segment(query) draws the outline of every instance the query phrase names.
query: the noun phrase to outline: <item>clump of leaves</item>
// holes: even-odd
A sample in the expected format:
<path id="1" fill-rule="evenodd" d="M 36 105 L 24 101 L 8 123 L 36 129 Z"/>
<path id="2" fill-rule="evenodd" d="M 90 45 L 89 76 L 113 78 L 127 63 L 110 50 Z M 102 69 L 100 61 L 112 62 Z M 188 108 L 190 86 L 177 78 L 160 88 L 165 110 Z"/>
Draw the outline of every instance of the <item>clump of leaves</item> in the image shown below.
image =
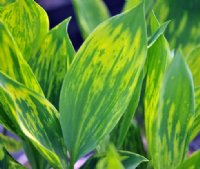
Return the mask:
<path id="1" fill-rule="evenodd" d="M 199 105 L 198 66 L 195 61 L 199 59 L 198 47 L 187 58 L 188 66 L 179 49 L 173 57 L 168 42 L 164 35 L 168 22 L 160 24 L 151 9 L 153 3 L 135 1 L 133 4 L 128 1 L 123 13 L 110 18 L 107 10 L 101 1 L 89 0 L 85 3 L 81 1 L 74 0 L 74 4 L 85 41 L 76 53 L 74 49 L 66 30 L 69 23 L 70 17 L 51 30 L 48 30 L 48 18 L 43 9 L 32 0 L 16 0 L 0 2 L 0 119 L 0 124 L 20 137 L 26 154 L 33 169 L 55 168 L 60 169 L 74 168 L 75 163 L 91 151 L 96 150 L 94 156 L 82 167 L 101 169 L 105 168 L 128 169 L 152 167 L 158 169 L 198 168 L 199 152 L 187 159 L 186 156 L 189 142 L 194 138 L 199 131 Z M 145 128 L 148 147 L 145 153 L 137 123 L 132 123 L 133 117 L 142 100 L 144 103 Z M 0 159 L 0 166 L 4 168 L 24 168 L 9 155 L 8 139 L 4 139 L 1 144 Z M 97 15 L 89 15 L 87 7 L 94 8 Z M 147 23 L 151 30 L 149 39 L 147 35 Z M 145 20 L 148 15 L 151 21 Z M 146 162 L 151 161 L 146 165 L 141 163 Z M 85 22 L 89 17 L 90 23 Z"/>

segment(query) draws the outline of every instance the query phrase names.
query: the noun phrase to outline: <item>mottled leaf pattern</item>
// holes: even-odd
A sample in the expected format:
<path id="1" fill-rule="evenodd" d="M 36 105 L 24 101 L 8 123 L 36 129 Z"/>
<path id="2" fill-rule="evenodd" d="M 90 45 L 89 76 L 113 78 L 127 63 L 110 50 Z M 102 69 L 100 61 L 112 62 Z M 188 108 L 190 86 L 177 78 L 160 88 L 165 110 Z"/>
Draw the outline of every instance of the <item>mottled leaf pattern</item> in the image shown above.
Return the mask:
<path id="1" fill-rule="evenodd" d="M 67 19 L 54 28 L 48 33 L 39 49 L 39 50 L 34 58 L 30 59 L 30 64 L 43 90 L 45 95 L 50 102 L 57 108 L 58 108 L 59 97 L 62 83 L 65 75 L 74 56 L 75 52 L 67 33 L 67 27 L 70 19 Z"/>
<path id="2" fill-rule="evenodd" d="M 179 169 L 199 169 L 200 155 L 200 151 L 198 151 L 193 154 L 186 160 L 178 167 L 176 168 Z"/>
<path id="3" fill-rule="evenodd" d="M 65 78 L 61 93 L 60 104 L 60 111 L 61 115 L 60 119 L 65 141 L 72 159 L 73 164 L 77 159 L 95 148 L 100 141 L 113 129 L 125 111 L 137 86 L 146 57 L 146 28 L 144 18 L 143 5 L 141 4 L 130 11 L 114 17 L 104 22 L 88 37 L 78 52 Z"/>
<path id="4" fill-rule="evenodd" d="M 43 156 L 49 160 L 52 165 L 56 168 L 61 169 L 66 167 L 66 161 L 65 148 L 62 134 L 58 118 L 58 113 L 56 109 L 43 97 L 34 92 L 33 92 L 21 84 L 14 81 L 4 74 L 0 72 L 0 100 L 1 110 L 10 117 L 14 118 L 16 125 L 18 125 L 23 133 L 43 155 Z"/>
<path id="5" fill-rule="evenodd" d="M 187 152 L 195 113 L 194 112 L 194 89 L 193 85 L 192 76 L 180 52 L 177 52 L 164 77 L 164 80 L 160 92 L 159 103 L 158 107 L 157 120 L 152 124 L 157 124 L 157 126 L 153 128 L 154 134 L 156 138 L 154 144 L 153 151 L 151 151 L 151 155 L 153 159 L 153 165 L 155 169 L 174 169 L 182 163 L 186 156 Z"/>
<path id="6" fill-rule="evenodd" d="M 145 96 L 144 100 L 145 108 L 145 122 L 146 136 L 148 145 L 148 149 L 150 154 L 151 155 L 155 154 L 157 144 L 155 144 L 157 135 L 156 131 L 155 133 L 157 123 L 158 113 L 158 109 L 159 95 L 160 89 L 166 69 L 169 63 L 170 59 L 170 51 L 168 43 L 163 34 L 156 40 L 156 41 L 148 50 L 147 60 L 146 64 L 147 70 L 145 86 Z M 151 18 L 151 31 L 156 33 L 158 26 L 159 28 L 159 24 L 154 14 L 152 14 L 150 20 Z M 153 159 L 154 161 L 154 156 Z"/>
<path id="7" fill-rule="evenodd" d="M 12 34 L 19 48 L 26 60 L 28 60 L 35 55 L 34 54 L 34 53 L 39 46 L 44 37 L 48 31 L 49 27 L 48 19 L 47 15 L 43 9 L 33 0 L 14 0 L 6 3 L 0 4 L 0 19 L 7 25 L 9 30 Z"/>
<path id="8" fill-rule="evenodd" d="M 73 5 L 75 10 L 75 12 L 80 28 L 82 35 L 85 39 L 95 28 L 95 27 L 108 18 L 109 18 L 109 13 L 103 1 L 101 0 L 72 0 Z"/>

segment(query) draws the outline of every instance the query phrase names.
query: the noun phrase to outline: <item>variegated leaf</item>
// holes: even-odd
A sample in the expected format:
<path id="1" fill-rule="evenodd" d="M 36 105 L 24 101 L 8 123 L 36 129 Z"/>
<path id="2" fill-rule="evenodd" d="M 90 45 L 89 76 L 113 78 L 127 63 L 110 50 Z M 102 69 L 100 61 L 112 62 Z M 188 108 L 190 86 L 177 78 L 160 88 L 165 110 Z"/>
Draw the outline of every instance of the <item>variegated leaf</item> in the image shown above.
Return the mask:
<path id="1" fill-rule="evenodd" d="M 28 60 L 32 57 L 33 57 L 36 50 L 39 46 L 44 37 L 47 33 L 49 28 L 48 18 L 47 15 L 43 9 L 33 0 L 11 0 L 13 1 L 8 1 L 5 3 L 0 3 L 0 19 L 7 25 L 9 30 L 12 34 L 19 48 L 26 60 Z"/>
<path id="2" fill-rule="evenodd" d="M 185 159 L 189 144 L 192 127 L 193 122 L 195 113 L 194 112 L 194 88 L 191 74 L 180 52 L 177 52 L 165 75 L 160 92 L 159 102 L 156 121 L 148 120 L 153 122 L 153 127 L 152 131 L 153 135 L 156 139 L 154 139 L 154 145 L 151 149 L 152 162 L 155 169 L 176 169 Z"/>
<path id="3" fill-rule="evenodd" d="M 165 72 L 168 65 L 170 61 L 170 51 L 168 43 L 163 34 L 162 34 L 148 50 L 147 60 L 146 64 L 147 70 L 145 86 L 145 95 L 144 99 L 145 113 L 145 125 L 146 135 L 148 146 L 149 153 L 153 156 L 156 152 L 155 151 L 157 144 L 155 144 L 156 136 L 157 138 L 157 133 L 155 132 L 157 123 L 158 111 L 159 94 Z M 150 20 L 151 20 L 151 32 L 156 32 L 160 24 L 158 22 L 154 14 L 152 13 Z M 153 159 L 154 161 L 154 156 Z"/>
<path id="4" fill-rule="evenodd" d="M 30 64 L 43 90 L 45 95 L 50 102 L 57 108 L 58 108 L 58 105 L 61 87 L 64 77 L 73 59 L 75 52 L 68 35 L 67 33 L 67 29 L 68 25 L 70 19 L 67 19 L 51 30 L 46 36 L 35 57 L 31 59 L 30 60 Z"/>
<path id="5" fill-rule="evenodd" d="M 200 132 L 200 87 L 196 87 L 198 88 L 195 88 L 195 118 L 193 123 L 193 127 L 192 134 L 190 138 L 191 142 Z"/>
<path id="6" fill-rule="evenodd" d="M 107 8 L 102 0 L 72 0 L 73 5 L 75 10 L 75 12 L 80 28 L 82 35 L 85 38 L 95 29 L 97 25 L 98 25 L 109 17 L 109 13 Z"/>
<path id="7" fill-rule="evenodd" d="M 178 167 L 176 168 L 179 169 L 199 169 L 200 155 L 200 151 L 198 151 L 193 154 L 186 160 Z"/>
<path id="8" fill-rule="evenodd" d="M 0 105 L 1 111 L 7 115 L 7 116 L 12 117 L 15 121 L 16 125 L 18 125 L 22 132 L 43 155 L 47 159 L 48 159 L 52 166 L 59 169 L 66 168 L 67 164 L 66 163 L 66 152 L 65 148 L 62 134 L 58 118 L 58 112 L 45 98 L 30 90 L 18 82 L 14 81 L 0 71 Z"/>
<path id="9" fill-rule="evenodd" d="M 146 57 L 147 40 L 146 39 L 146 28 L 143 9 L 143 5 L 139 4 L 138 6 L 130 11 L 114 17 L 104 22 L 88 37 L 78 52 L 65 78 L 61 93 L 60 104 L 60 111 L 61 115 L 60 119 L 65 141 L 71 156 L 72 164 L 79 158 L 95 148 L 104 137 L 109 134 L 125 111 L 129 103 L 139 81 L 141 73 Z"/>

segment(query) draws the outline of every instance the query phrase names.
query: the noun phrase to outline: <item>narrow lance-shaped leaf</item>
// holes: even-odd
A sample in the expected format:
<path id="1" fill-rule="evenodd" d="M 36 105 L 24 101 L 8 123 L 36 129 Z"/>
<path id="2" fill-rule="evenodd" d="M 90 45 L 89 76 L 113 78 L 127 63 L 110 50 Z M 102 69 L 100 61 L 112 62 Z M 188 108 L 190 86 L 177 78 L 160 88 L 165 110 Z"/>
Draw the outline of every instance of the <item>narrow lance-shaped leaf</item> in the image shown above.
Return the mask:
<path id="1" fill-rule="evenodd" d="M 12 34 L 19 48 L 26 60 L 28 60 L 32 57 L 33 57 L 36 50 L 39 46 L 44 37 L 47 33 L 49 28 L 48 18 L 46 12 L 33 0 L 13 0 L 3 4 L 0 3 L 0 19 L 8 26 L 9 30 Z"/>
<path id="2" fill-rule="evenodd" d="M 190 141 L 192 141 L 200 132 L 200 87 L 196 87 L 198 88 L 195 88 L 195 118 L 193 124 L 192 135 L 191 133 Z"/>
<path id="3" fill-rule="evenodd" d="M 51 30 L 46 36 L 35 57 L 31 59 L 30 60 L 30 64 L 43 90 L 45 95 L 50 102 L 55 106 L 58 108 L 58 104 L 61 87 L 64 77 L 73 59 L 75 52 L 71 42 L 67 33 L 67 29 L 68 25 L 70 19 L 67 19 Z"/>
<path id="4" fill-rule="evenodd" d="M 176 168 L 179 169 L 199 169 L 200 154 L 200 151 L 198 151 L 193 154 L 186 160 L 178 167 Z"/>
<path id="5" fill-rule="evenodd" d="M 109 13 L 107 8 L 102 0 L 72 0 L 73 5 L 75 10 L 75 12 L 80 28 L 82 35 L 85 38 L 95 29 L 97 25 L 98 25 L 105 20 L 109 18 Z"/>
<path id="6" fill-rule="evenodd" d="M 160 89 L 166 69 L 169 63 L 170 59 L 170 51 L 168 43 L 163 34 L 162 34 L 148 50 L 147 60 L 146 64 L 147 74 L 146 73 L 145 89 L 144 105 L 145 113 L 145 126 L 148 149 L 150 153 L 150 155 L 155 153 L 154 149 L 155 149 L 157 145 L 155 143 L 156 135 L 157 135 L 155 131 L 157 118 L 158 114 L 158 109 L 159 95 Z M 150 18 L 151 30 L 152 33 L 156 32 L 160 24 L 158 22 L 153 12 Z"/>
<path id="7" fill-rule="evenodd" d="M 147 43 L 146 36 L 146 28 L 143 9 L 143 5 L 141 4 L 130 11 L 114 17 L 104 22 L 89 36 L 78 52 L 65 78 L 61 93 L 60 104 L 60 111 L 61 115 L 60 119 L 65 141 L 71 156 L 72 164 L 80 157 L 94 149 L 105 136 L 110 133 L 125 111 L 138 84 L 145 60 Z"/>
<path id="8" fill-rule="evenodd" d="M 176 169 L 185 159 L 189 144 L 192 127 L 193 122 L 195 113 L 194 112 L 194 89 L 193 85 L 192 76 L 187 66 L 180 53 L 181 52 L 177 52 L 165 75 L 161 90 L 160 91 L 159 104 L 158 109 L 157 120 L 153 122 L 158 125 L 153 128 L 154 134 L 156 138 L 154 143 L 156 146 L 151 154 L 153 161 L 153 165 L 155 169 Z"/>
<path id="9" fill-rule="evenodd" d="M 45 98 L 30 90 L 18 82 L 14 81 L 4 74 L 0 72 L 0 109 L 5 113 L 15 119 L 16 124 L 18 125 L 23 133 L 32 143 L 43 155 L 52 165 L 54 167 L 59 169 L 66 168 L 66 152 L 65 148 L 62 134 L 58 118 L 58 112 Z"/>

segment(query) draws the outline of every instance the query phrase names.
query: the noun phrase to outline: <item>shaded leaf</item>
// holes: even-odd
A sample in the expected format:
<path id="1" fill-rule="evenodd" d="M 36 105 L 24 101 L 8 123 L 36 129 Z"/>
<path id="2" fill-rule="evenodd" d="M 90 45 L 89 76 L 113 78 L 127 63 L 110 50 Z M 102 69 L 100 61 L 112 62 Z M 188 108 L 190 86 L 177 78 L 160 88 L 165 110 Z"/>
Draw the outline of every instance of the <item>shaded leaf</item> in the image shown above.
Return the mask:
<path id="1" fill-rule="evenodd" d="M 44 37 L 48 31 L 49 24 L 48 22 L 48 18 L 46 12 L 33 0 L 12 0 L 14 1 L 9 1 L 5 3 L 0 3 L 0 19 L 7 25 L 9 30 L 13 36 L 19 48 L 26 60 L 28 60 L 32 57 L 33 57 L 36 50 L 39 46 Z"/>
<path id="2" fill-rule="evenodd" d="M 165 75 L 160 92 L 159 103 L 158 107 L 157 120 L 155 121 L 149 119 L 154 125 L 152 132 L 156 138 L 154 144 L 155 146 L 151 150 L 152 162 L 155 169 L 174 169 L 182 163 L 185 159 L 189 144 L 191 132 L 194 116 L 194 90 L 192 78 L 191 74 L 187 66 L 180 53 L 181 52 L 177 52 Z"/>
<path id="3" fill-rule="evenodd" d="M 30 64 L 42 88 L 47 99 L 57 107 L 58 107 L 58 104 L 61 87 L 64 77 L 74 56 L 75 52 L 68 35 L 66 30 L 70 19 L 67 19 L 51 30 L 46 36 L 35 57 L 31 59 L 30 60 Z"/>
<path id="4" fill-rule="evenodd" d="M 176 168 L 179 169 L 199 169 L 200 154 L 200 151 L 198 151 L 193 154 L 186 160 L 178 167 Z"/>
<path id="5" fill-rule="evenodd" d="M 82 35 L 85 38 L 95 29 L 97 25 L 98 25 L 109 17 L 109 13 L 107 8 L 102 0 L 72 0 L 72 3 L 74 7 L 76 16 L 79 24 Z"/>
<path id="6" fill-rule="evenodd" d="M 60 111 L 61 115 L 60 119 L 65 141 L 71 156 L 73 163 L 80 157 L 93 150 L 106 135 L 109 134 L 125 111 L 137 86 L 146 57 L 146 28 L 144 20 L 143 6 L 141 3 L 140 5 L 128 12 L 114 17 L 106 21 L 97 28 L 86 40 L 78 52 L 65 78 L 61 93 L 60 104 Z M 137 17 L 137 20 L 131 19 Z"/>
<path id="7" fill-rule="evenodd" d="M 18 151 L 22 148 L 22 144 L 21 141 L 17 140 L 14 139 L 8 136 L 6 136 L 2 134 L 0 134 L 0 142 L 1 146 L 5 147 L 9 152 L 14 152 Z"/>
<path id="8" fill-rule="evenodd" d="M 0 72 L 0 110 L 8 116 L 12 118 L 24 134 L 31 142 L 43 155 L 52 165 L 54 167 L 60 169 L 66 167 L 66 152 L 65 147 L 63 142 L 63 138 L 58 118 L 58 112 L 45 98 L 30 90 L 18 82 L 14 81 L 4 74 Z M 5 120 L 3 124 L 11 123 Z"/>

